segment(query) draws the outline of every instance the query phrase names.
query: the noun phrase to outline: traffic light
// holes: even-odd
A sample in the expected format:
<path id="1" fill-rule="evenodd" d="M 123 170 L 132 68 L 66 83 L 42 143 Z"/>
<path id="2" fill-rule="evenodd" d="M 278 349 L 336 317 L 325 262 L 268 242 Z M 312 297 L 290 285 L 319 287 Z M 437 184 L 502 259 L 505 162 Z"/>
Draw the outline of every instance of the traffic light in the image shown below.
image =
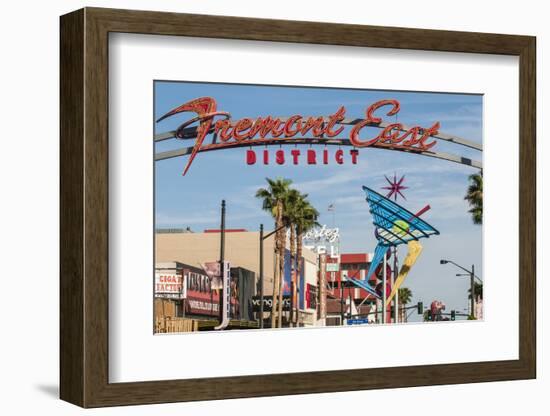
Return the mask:
<path id="1" fill-rule="evenodd" d="M 451 310 L 451 321 L 455 321 L 456 317 L 456 312 L 455 310 Z"/>
<path id="2" fill-rule="evenodd" d="M 423 302 L 418 302 L 417 307 L 417 312 L 419 315 L 423 314 Z"/>
<path id="3" fill-rule="evenodd" d="M 432 321 L 433 319 L 432 315 L 431 310 L 428 309 L 426 312 L 427 321 Z"/>

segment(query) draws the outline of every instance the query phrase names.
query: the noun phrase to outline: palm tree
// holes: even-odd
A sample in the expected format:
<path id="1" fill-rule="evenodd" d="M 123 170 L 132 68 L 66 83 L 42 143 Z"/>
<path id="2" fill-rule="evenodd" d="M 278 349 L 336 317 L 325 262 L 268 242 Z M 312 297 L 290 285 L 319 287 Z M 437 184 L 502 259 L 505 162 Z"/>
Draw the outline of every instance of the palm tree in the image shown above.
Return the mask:
<path id="1" fill-rule="evenodd" d="M 303 237 L 305 233 L 320 225 L 317 221 L 319 213 L 308 201 L 304 199 L 304 203 L 301 208 L 302 214 L 301 216 L 295 225 L 296 229 L 297 249 L 297 261 L 296 274 L 299 278 L 302 272 L 303 262 L 302 264 Z M 299 313 L 298 311 L 296 317 L 298 323 L 299 321 Z M 297 310 L 299 311 L 299 306 L 297 306 Z"/>
<path id="2" fill-rule="evenodd" d="M 474 282 L 474 303 L 477 304 L 481 298 L 482 300 L 483 298 L 483 285 L 482 283 Z M 468 318 L 468 320 L 476 320 L 477 318 L 471 313 Z M 471 289 L 472 288 L 468 289 L 468 299 L 471 299 L 472 295 L 471 293 Z"/>
<path id="3" fill-rule="evenodd" d="M 307 199 L 308 194 L 302 194 L 295 189 L 291 189 L 288 194 L 284 204 L 285 208 L 284 213 L 284 222 L 290 231 L 291 276 L 292 286 L 292 303 L 291 310 L 295 311 L 293 319 L 297 327 L 299 322 L 298 285 L 301 272 L 302 240 L 303 234 L 318 224 L 317 219 L 319 215 L 318 211 L 311 205 Z"/>
<path id="4" fill-rule="evenodd" d="M 281 303 L 282 295 L 281 287 L 284 274 L 284 261 L 285 239 L 286 239 L 283 220 L 284 210 L 284 202 L 290 189 L 291 180 L 280 178 L 275 179 L 265 178 L 268 184 L 268 188 L 261 188 L 257 190 L 256 197 L 262 199 L 262 209 L 270 213 L 274 219 L 275 223 L 275 229 L 278 230 L 275 235 L 275 258 L 276 268 L 274 276 L 271 321 L 271 327 L 275 328 L 278 321 L 280 327 L 281 317 L 277 320 L 277 311 L 282 311 L 282 303 L 277 309 L 277 303 Z"/>
<path id="5" fill-rule="evenodd" d="M 411 301 L 412 297 L 412 292 L 409 288 L 405 287 L 398 289 L 398 297 L 400 305 L 400 316 L 401 314 L 400 320 L 401 322 L 405 322 L 406 313 L 405 312 L 406 305 Z"/>
<path id="6" fill-rule="evenodd" d="M 479 174 L 473 174 L 469 176 L 469 185 L 466 196 L 463 198 L 467 200 L 471 208 L 468 212 L 472 214 L 472 217 L 474 224 L 482 224 L 483 210 L 483 178 L 481 170 Z"/>
<path id="7" fill-rule="evenodd" d="M 481 283 L 475 282 L 474 285 L 474 289 L 475 299 L 477 302 L 477 299 L 483 299 L 483 284 Z M 468 291 L 469 295 L 468 294 L 468 299 L 471 299 L 471 287 Z"/>
<path id="8" fill-rule="evenodd" d="M 294 314 L 296 294 L 296 278 L 295 274 L 296 256 L 296 231 L 294 226 L 300 214 L 299 209 L 303 196 L 297 189 L 290 189 L 286 195 L 284 202 L 283 200 L 284 207 L 283 222 L 286 228 L 290 231 L 289 240 L 290 245 L 291 287 L 291 316 Z M 291 317 L 289 325 L 292 326 L 294 317 Z M 281 311 L 279 311 L 279 316 L 281 316 Z M 279 303 L 279 307 L 281 308 L 281 303 Z"/>

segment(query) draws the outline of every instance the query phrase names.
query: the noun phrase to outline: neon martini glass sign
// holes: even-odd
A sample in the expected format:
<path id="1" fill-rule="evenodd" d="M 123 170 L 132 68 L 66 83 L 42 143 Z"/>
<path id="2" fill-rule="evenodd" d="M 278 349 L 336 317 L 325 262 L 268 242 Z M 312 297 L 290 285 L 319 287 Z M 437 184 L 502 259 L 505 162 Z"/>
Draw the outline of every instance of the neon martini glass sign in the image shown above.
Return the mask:
<path id="1" fill-rule="evenodd" d="M 283 118 L 270 115 L 253 119 L 247 117 L 233 120 L 229 112 L 217 111 L 217 101 L 211 97 L 200 97 L 187 102 L 171 110 L 159 118 L 157 122 L 184 112 L 189 112 L 197 114 L 179 126 L 175 132 L 175 137 L 181 139 L 195 137 L 195 142 L 182 175 L 187 173 L 198 152 L 244 146 L 279 144 L 290 141 L 304 143 L 301 139 L 308 135 L 310 144 L 319 143 L 344 134 L 346 110 L 345 106 L 341 106 L 338 110 L 327 116 L 304 116 L 297 114 Z M 437 142 L 430 138 L 439 133 L 440 123 L 436 122 L 430 127 L 415 126 L 406 128 L 400 123 L 386 123 L 383 129 L 373 137 L 361 137 L 362 129 L 371 126 L 380 126 L 383 121 L 379 114 L 384 111 L 386 116 L 396 115 L 402 109 L 399 101 L 392 99 L 384 99 L 367 106 L 364 119 L 355 120 L 347 135 L 348 142 L 356 148 L 376 147 L 415 152 L 423 152 L 433 147 Z M 205 143 L 205 139 L 210 133 L 219 138 L 219 142 Z M 357 149 L 350 151 L 354 163 L 356 163 Z M 292 153 L 295 163 L 300 151 L 296 148 Z M 341 155 L 336 154 L 337 163 L 341 163 Z M 312 161 L 308 153 L 308 164 Z M 198 123 L 195 129 L 189 127 Z"/>

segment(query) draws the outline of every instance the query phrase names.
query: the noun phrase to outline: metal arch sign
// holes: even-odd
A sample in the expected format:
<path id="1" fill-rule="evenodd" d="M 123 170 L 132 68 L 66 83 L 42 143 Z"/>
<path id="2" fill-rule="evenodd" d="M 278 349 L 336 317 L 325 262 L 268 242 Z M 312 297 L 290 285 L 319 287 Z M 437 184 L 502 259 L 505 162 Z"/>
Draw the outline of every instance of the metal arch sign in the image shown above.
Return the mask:
<path id="1" fill-rule="evenodd" d="M 444 159 L 481 168 L 481 163 L 467 158 L 431 150 L 437 143 L 437 138 L 479 150 L 483 150 L 479 144 L 440 132 L 440 123 L 436 122 L 427 127 L 417 125 L 409 127 L 397 122 L 389 123 L 384 121 L 381 114 L 388 117 L 398 114 L 401 108 L 400 101 L 393 99 L 378 100 L 366 108 L 364 118 L 347 119 L 345 106 L 341 106 L 338 110 L 327 116 L 305 116 L 298 114 L 287 117 L 277 117 L 270 115 L 253 119 L 248 117 L 232 120 L 230 112 L 218 111 L 216 99 L 210 97 L 200 97 L 187 102 L 171 110 L 159 118 L 157 122 L 184 112 L 189 112 L 197 114 L 183 123 L 175 130 L 154 136 L 156 142 L 174 138 L 182 140 L 195 139 L 194 146 L 165 152 L 155 155 L 155 161 L 174 157 L 190 155 L 182 175 L 186 174 L 198 153 L 229 148 L 292 144 L 315 144 L 353 146 L 350 151 L 351 163 L 357 164 L 358 149 L 370 147 L 410 152 Z M 307 164 L 316 164 L 318 159 L 316 153 L 309 148 L 306 153 Z M 376 127 L 382 130 L 377 134 L 368 138 L 362 130 L 366 127 Z M 246 164 L 255 164 L 257 160 L 256 153 L 249 149 L 246 154 Z M 334 159 L 337 164 L 344 164 L 344 153 L 342 149 L 335 151 Z M 284 151 L 278 149 L 275 153 L 275 163 L 285 164 Z M 294 149 L 290 152 L 292 162 L 296 165 L 302 152 L 298 149 Z M 325 148 L 318 163 L 329 164 L 328 152 Z M 269 153 L 264 149 L 263 164 L 269 164 Z M 206 137 L 212 135 L 212 142 L 206 143 Z M 352 126 L 348 132 L 344 131 L 346 125 Z"/>

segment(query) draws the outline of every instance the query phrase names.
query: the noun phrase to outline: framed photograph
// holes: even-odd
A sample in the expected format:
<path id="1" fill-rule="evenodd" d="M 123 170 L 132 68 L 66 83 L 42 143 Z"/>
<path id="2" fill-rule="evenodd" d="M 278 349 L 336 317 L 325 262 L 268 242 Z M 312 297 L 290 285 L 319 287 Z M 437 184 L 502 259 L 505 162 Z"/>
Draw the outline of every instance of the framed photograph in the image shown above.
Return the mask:
<path id="1" fill-rule="evenodd" d="M 93 407 L 525 379 L 536 378 L 535 37 L 91 8 L 61 16 L 61 262 L 60 347 L 61 399 L 85 407 Z"/>

